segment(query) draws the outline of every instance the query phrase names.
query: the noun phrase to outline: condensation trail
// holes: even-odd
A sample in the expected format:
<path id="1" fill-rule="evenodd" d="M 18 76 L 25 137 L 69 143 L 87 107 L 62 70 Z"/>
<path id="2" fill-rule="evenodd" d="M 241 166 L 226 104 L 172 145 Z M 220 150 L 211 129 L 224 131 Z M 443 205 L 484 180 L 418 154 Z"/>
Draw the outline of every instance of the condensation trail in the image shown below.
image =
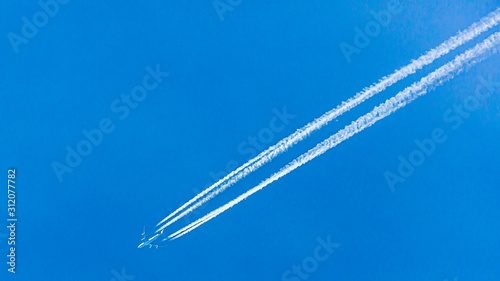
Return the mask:
<path id="1" fill-rule="evenodd" d="M 406 66 L 401 68 L 388 76 L 382 78 L 379 82 L 368 87 L 330 111 L 329 111 L 282 140 L 267 149 L 200 193 L 180 207 L 156 225 L 158 226 L 176 215 L 174 218 L 155 231 L 158 232 L 189 213 L 214 197 L 226 189 L 273 159 L 297 143 L 309 136 L 312 132 L 321 128 L 342 114 L 355 107 L 369 98 L 382 91 L 388 87 L 414 73 L 419 69 L 430 64 L 437 59 L 473 39 L 479 35 L 500 23 L 500 8 L 497 9 L 470 26 L 426 53 Z M 210 192 L 215 189 L 217 189 L 187 209 L 186 208 Z"/>
<path id="2" fill-rule="evenodd" d="M 494 47 L 500 44 L 500 31 L 490 36 L 482 42 L 458 56 L 453 60 L 424 77 L 420 81 L 413 84 L 378 106 L 346 127 L 317 145 L 288 164 L 270 177 L 259 184 L 231 201 L 192 223 L 172 234 L 167 237 L 170 239 L 176 239 L 186 234 L 244 200 L 251 195 L 284 176 L 299 167 L 308 162 L 356 134 L 369 127 L 379 120 L 384 118 L 431 90 L 463 71 L 465 65 L 472 65 L 484 59 L 490 54 L 499 51 Z"/>

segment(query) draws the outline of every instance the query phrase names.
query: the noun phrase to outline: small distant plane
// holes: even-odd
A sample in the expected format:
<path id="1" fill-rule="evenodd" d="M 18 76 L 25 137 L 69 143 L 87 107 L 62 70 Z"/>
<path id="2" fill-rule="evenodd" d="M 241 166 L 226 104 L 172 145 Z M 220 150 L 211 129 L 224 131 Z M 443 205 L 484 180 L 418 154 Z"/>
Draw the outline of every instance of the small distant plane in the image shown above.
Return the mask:
<path id="1" fill-rule="evenodd" d="M 155 240 L 159 238 L 159 236 L 163 234 L 163 230 L 159 233 L 155 235 L 149 239 L 148 240 L 146 234 L 145 230 L 145 226 L 142 234 L 143 238 L 140 240 L 146 242 L 142 242 L 138 247 L 138 248 L 142 248 L 148 246 L 150 247 L 148 248 L 156 247 L 154 248 L 164 247 L 166 246 L 161 246 L 152 244 Z"/>

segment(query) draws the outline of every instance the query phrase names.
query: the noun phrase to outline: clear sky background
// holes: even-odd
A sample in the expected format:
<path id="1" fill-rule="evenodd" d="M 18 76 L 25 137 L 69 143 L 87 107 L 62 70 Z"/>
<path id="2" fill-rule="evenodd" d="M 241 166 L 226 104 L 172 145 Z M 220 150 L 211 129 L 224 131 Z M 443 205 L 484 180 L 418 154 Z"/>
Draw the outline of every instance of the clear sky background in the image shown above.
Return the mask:
<path id="1" fill-rule="evenodd" d="M 393 72 L 497 8 L 499 1 L 409 1 L 371 41 L 347 62 L 339 46 L 343 42 L 354 45 L 355 27 L 364 28 L 373 18 L 370 12 L 386 9 L 388 1 L 244 1 L 219 17 L 211 0 L 194 3 L 172 1 L 148 3 L 74 0 L 63 5 L 16 52 L 8 37 L 9 31 L 22 36 L 23 16 L 32 22 L 35 14 L 43 9 L 34 1 L 6 1 L 0 10 L 2 21 L 0 96 L 1 164 L 6 183 L 7 168 L 16 167 L 17 202 L 17 274 L 7 273 L 7 223 L 4 219 L 0 228 L 1 280 L 304 280 L 296 274 L 282 275 L 310 258 L 322 239 L 341 244 L 308 275 L 308 280 L 497 280 L 500 276 L 499 158 L 500 118 L 500 58 L 497 54 L 261 191 L 215 219 L 161 249 L 137 249 L 144 225 L 151 234 L 156 223 L 214 181 L 213 175 L 224 175 L 234 163 L 243 164 L 254 152 L 275 143 L 379 79 Z M 254 186 L 279 168 L 369 110 L 499 29 L 495 28 L 351 111 L 213 200 L 187 220 L 193 220 Z M 384 175 L 387 171 L 397 173 L 400 157 L 406 158 L 418 148 L 414 141 L 427 139 L 440 127 L 448 137 L 405 181 L 390 188 Z M 76 149 L 79 142 L 86 139 L 81 130 L 94 130 L 108 119 L 114 131 L 103 135 L 102 142 L 59 180 L 52 163 L 66 164 L 67 146 Z M 481 77 L 498 83 L 491 94 L 457 127 L 442 116 L 474 94 Z M 144 81 L 149 66 L 170 74 L 125 116 L 111 106 L 125 106 L 119 99 Z M 293 116 L 267 139 L 258 138 L 283 109 Z M 7 219 L 6 192 L 1 192 L 1 213 Z M 183 219 L 165 231 L 171 232 L 188 223 Z M 251 148 L 249 138 L 259 139 L 258 146 Z"/>

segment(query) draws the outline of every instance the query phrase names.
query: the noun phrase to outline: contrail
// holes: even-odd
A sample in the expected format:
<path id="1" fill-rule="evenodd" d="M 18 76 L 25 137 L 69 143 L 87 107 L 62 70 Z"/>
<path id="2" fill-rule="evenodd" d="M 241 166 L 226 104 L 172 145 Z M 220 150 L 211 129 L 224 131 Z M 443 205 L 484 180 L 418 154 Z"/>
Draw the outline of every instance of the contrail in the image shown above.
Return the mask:
<path id="1" fill-rule="evenodd" d="M 378 93 L 384 90 L 388 87 L 414 73 L 419 69 L 430 64 L 437 59 L 473 39 L 479 35 L 500 23 L 500 7 L 470 26 L 463 31 L 460 31 L 455 35 L 410 63 L 391 74 L 382 78 L 379 82 L 368 87 L 359 92 L 353 97 L 344 102 L 298 130 L 267 149 L 206 189 L 184 204 L 156 225 L 157 227 L 174 216 L 176 216 L 157 230 L 158 232 L 197 208 L 246 176 L 270 161 L 297 143 L 309 136 L 312 132 L 321 128 L 342 114 L 346 112 Z M 217 189 L 188 209 L 186 208 L 210 192 L 215 189 Z M 180 211 L 184 211 L 181 214 L 177 215 Z"/>
<path id="2" fill-rule="evenodd" d="M 232 207 L 268 185 L 315 158 L 348 139 L 355 134 L 371 126 L 376 122 L 388 116 L 397 110 L 412 102 L 412 101 L 445 82 L 451 79 L 457 74 L 463 71 L 464 67 L 473 65 L 483 60 L 489 55 L 498 51 L 498 49 L 494 47 L 500 44 L 500 32 L 496 32 L 483 41 L 446 64 L 424 77 L 418 82 L 414 83 L 383 103 L 376 107 L 370 112 L 356 120 L 346 127 L 317 145 L 288 164 L 270 177 L 259 184 L 231 201 L 192 223 L 172 234 L 168 236 L 168 239 L 176 239 L 186 234 Z"/>

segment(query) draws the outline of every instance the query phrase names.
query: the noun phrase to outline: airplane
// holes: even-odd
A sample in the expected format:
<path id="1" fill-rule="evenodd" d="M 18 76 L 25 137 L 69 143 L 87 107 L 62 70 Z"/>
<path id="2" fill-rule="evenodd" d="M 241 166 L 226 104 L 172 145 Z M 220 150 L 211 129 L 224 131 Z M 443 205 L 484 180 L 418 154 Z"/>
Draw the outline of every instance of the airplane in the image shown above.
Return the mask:
<path id="1" fill-rule="evenodd" d="M 150 247 L 148 248 L 156 247 L 154 248 L 165 247 L 167 246 L 161 246 L 152 244 L 155 240 L 159 238 L 159 236 L 163 234 L 163 230 L 159 233 L 155 235 L 146 241 L 145 240 L 147 239 L 145 230 L 145 226 L 142 235 L 144 237 L 140 240 L 146 242 L 142 242 L 138 247 L 138 248 L 142 248 L 148 246 Z"/>

